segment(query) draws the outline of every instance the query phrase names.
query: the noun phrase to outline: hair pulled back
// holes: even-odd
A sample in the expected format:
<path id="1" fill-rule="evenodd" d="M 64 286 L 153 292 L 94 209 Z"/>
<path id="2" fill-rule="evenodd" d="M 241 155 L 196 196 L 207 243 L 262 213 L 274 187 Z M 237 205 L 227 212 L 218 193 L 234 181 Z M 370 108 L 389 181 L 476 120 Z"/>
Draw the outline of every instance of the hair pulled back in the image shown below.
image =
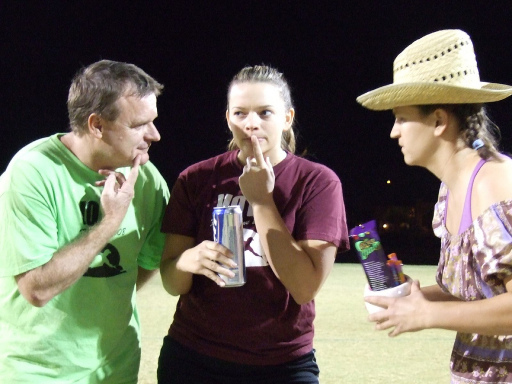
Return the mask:
<path id="1" fill-rule="evenodd" d="M 293 108 L 294 108 L 289 85 L 283 74 L 276 69 L 265 65 L 257 65 L 255 66 L 248 66 L 239 71 L 232 79 L 228 88 L 228 96 L 227 107 L 229 111 L 229 97 L 232 87 L 237 84 L 244 83 L 268 83 L 277 87 L 284 102 L 285 110 L 288 111 Z M 281 148 L 290 152 L 294 153 L 296 149 L 296 139 L 293 126 L 288 130 L 283 132 L 281 140 Z M 229 150 L 239 149 L 233 138 L 228 145 Z"/>

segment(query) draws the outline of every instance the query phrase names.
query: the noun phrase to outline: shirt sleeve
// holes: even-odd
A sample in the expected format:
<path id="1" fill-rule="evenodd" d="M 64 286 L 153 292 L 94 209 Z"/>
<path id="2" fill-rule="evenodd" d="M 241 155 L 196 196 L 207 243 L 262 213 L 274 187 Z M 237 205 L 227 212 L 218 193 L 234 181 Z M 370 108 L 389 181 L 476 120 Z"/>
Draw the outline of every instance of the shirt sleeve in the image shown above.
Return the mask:
<path id="1" fill-rule="evenodd" d="M 304 203 L 297 213 L 296 239 L 321 240 L 333 243 L 342 251 L 348 250 L 350 247 L 349 243 L 344 200 L 343 201 L 342 187 L 339 178 L 331 171 L 324 170 L 317 175 L 309 184 L 309 190 L 305 195 Z"/>
<path id="2" fill-rule="evenodd" d="M 153 270 L 159 268 L 165 242 L 165 234 L 160 231 L 165 210 L 169 200 L 169 192 L 167 184 L 155 167 L 151 168 L 151 178 L 154 183 L 145 183 L 145 188 L 144 192 L 146 195 L 144 199 L 145 209 L 149 209 L 152 205 L 152 213 L 149 217 L 151 218 L 150 227 L 137 261 L 139 266 L 148 270 Z M 151 193 L 151 199 L 146 196 Z M 149 201 L 153 202 L 148 206 Z"/>
<path id="3" fill-rule="evenodd" d="M 2 250 L 5 260 L 0 267 L 0 276 L 14 276 L 20 274 L 44 264 L 50 260 L 54 253 L 58 249 L 57 230 L 54 210 L 49 202 L 49 198 L 45 196 L 46 190 L 41 180 L 41 176 L 35 167 L 29 164 L 25 164 L 21 166 L 14 166 L 10 173 L 2 176 L 10 179 L 2 181 L 9 183 L 9 189 L 3 192 L 0 197 L 0 210 L 2 221 L 0 228 L 0 240 L 2 244 Z"/>
<path id="4" fill-rule="evenodd" d="M 495 204 L 488 209 L 478 218 L 477 223 L 474 227 L 475 253 L 477 261 L 480 266 L 484 281 L 492 283 L 493 279 L 503 280 L 507 277 L 512 275 L 512 201 L 508 201 Z"/>
<path id="5" fill-rule="evenodd" d="M 185 236 L 196 237 L 198 229 L 198 224 L 194 214 L 193 208 L 188 191 L 187 190 L 185 176 L 181 174 L 174 185 L 172 191 L 170 200 L 165 212 L 161 228 L 162 232 L 167 233 L 179 234 Z M 175 219 L 179 217 L 179 221 Z"/>

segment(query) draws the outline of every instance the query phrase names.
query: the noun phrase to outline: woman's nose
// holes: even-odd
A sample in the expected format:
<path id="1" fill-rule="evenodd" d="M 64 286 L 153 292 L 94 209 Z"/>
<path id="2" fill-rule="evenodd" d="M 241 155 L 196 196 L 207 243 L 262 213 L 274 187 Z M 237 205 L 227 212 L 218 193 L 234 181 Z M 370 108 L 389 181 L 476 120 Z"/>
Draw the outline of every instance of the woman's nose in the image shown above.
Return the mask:
<path id="1" fill-rule="evenodd" d="M 254 130 L 254 129 L 258 129 L 260 126 L 261 119 L 257 113 L 252 112 L 247 115 L 245 123 L 245 129 Z"/>
<path id="2" fill-rule="evenodd" d="M 400 133 L 398 125 L 395 122 L 391 130 L 390 135 L 391 138 L 395 139 L 399 137 Z"/>

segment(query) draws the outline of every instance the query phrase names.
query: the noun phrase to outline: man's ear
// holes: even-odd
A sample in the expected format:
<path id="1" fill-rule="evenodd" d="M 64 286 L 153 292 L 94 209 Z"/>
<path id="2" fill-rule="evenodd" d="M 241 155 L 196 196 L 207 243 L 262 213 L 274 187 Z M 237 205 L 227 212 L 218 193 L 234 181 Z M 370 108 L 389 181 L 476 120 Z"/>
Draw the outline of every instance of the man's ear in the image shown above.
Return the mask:
<path id="1" fill-rule="evenodd" d="M 94 136 L 98 138 L 101 138 L 103 133 L 103 123 L 101 117 L 95 113 L 94 113 L 89 116 L 88 121 L 88 129 L 90 133 Z"/>

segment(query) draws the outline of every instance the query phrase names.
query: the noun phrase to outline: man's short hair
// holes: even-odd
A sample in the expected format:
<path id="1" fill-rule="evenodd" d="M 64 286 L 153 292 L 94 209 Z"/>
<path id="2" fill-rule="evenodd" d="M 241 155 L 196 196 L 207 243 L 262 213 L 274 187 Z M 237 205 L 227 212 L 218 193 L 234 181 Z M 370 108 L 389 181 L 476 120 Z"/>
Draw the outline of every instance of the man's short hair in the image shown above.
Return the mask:
<path id="1" fill-rule="evenodd" d="M 109 121 L 114 121 L 120 113 L 115 102 L 123 96 L 136 96 L 141 98 L 151 94 L 160 95 L 163 89 L 163 85 L 159 83 L 141 69 L 133 64 L 106 60 L 102 60 L 81 69 L 73 78 L 69 91 L 67 103 L 69 120 L 71 129 L 77 133 L 85 132 L 89 116 L 94 113 Z"/>

